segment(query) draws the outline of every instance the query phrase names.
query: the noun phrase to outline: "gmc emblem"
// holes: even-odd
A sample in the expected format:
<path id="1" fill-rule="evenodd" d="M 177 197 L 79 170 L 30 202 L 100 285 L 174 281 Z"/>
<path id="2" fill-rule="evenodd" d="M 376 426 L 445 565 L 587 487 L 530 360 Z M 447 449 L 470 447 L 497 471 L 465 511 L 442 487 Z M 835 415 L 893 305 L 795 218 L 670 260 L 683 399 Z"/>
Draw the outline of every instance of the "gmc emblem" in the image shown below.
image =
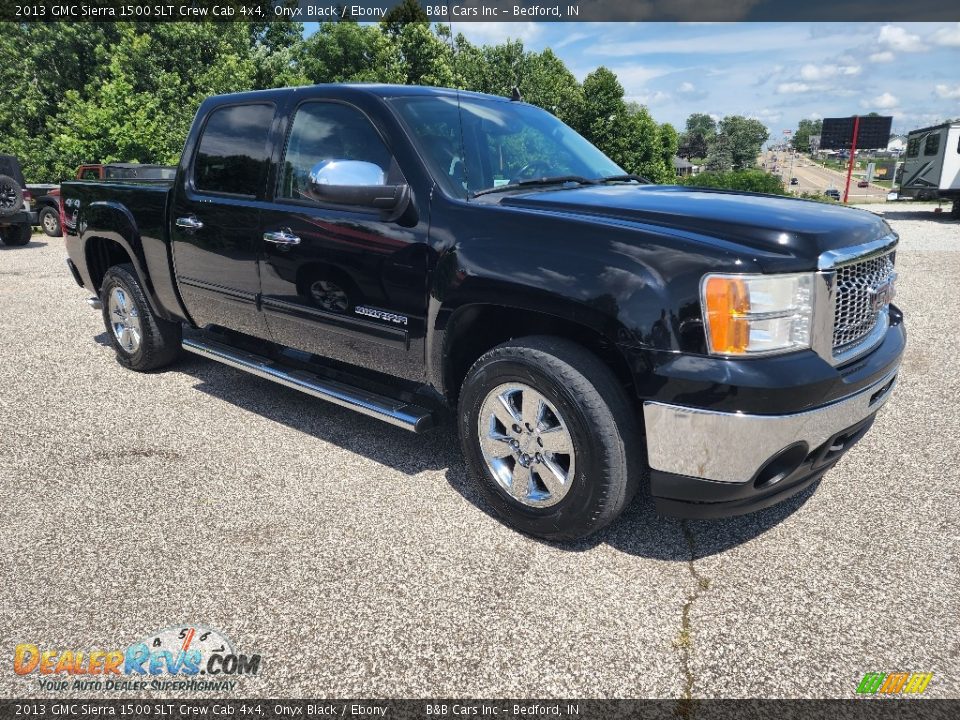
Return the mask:
<path id="1" fill-rule="evenodd" d="M 896 274 L 894 273 L 876 287 L 869 290 L 871 306 L 873 312 L 878 313 L 887 305 L 891 303 L 894 298 L 896 293 L 895 286 Z"/>

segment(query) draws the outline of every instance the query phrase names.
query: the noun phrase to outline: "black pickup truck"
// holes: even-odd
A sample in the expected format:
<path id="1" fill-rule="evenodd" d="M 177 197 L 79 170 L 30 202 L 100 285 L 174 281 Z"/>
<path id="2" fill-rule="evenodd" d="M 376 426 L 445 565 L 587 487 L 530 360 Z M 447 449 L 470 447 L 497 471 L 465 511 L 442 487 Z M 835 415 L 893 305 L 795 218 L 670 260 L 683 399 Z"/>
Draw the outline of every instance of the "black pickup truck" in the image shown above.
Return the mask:
<path id="1" fill-rule="evenodd" d="M 719 517 L 767 507 L 814 483 L 866 432 L 894 386 L 906 338 L 901 313 L 893 304 L 896 236 L 881 218 L 866 212 L 782 197 L 653 185 L 630 175 L 550 113 L 516 100 L 437 88 L 329 85 L 211 97 L 200 106 L 172 184 L 64 182 L 68 267 L 102 315 L 120 364 L 138 371 L 155 370 L 187 350 L 418 433 L 448 419 L 457 424 L 467 465 L 491 505 L 512 527 L 551 539 L 582 537 L 610 523 L 646 483 L 659 511 L 678 516 Z"/>

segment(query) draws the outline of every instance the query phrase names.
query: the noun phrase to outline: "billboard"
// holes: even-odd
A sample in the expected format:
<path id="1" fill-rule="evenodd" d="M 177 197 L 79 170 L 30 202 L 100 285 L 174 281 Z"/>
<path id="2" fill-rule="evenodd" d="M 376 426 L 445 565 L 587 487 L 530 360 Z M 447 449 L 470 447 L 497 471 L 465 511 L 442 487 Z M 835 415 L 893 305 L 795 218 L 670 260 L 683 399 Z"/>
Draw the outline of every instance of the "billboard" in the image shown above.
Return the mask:
<path id="1" fill-rule="evenodd" d="M 892 123 L 892 116 L 860 116 L 857 143 L 857 149 L 885 149 L 889 142 Z M 824 118 L 821 134 L 820 148 L 838 150 L 850 148 L 853 140 L 854 116 L 845 118 Z"/>

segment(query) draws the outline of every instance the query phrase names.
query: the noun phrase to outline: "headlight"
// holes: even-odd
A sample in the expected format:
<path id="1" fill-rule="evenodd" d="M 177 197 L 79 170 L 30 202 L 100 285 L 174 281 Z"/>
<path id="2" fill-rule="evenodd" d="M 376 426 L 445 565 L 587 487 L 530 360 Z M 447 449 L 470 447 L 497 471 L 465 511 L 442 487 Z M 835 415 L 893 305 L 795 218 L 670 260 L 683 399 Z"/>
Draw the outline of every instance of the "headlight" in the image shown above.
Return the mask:
<path id="1" fill-rule="evenodd" d="M 810 347 L 810 335 L 813 317 L 813 293 L 814 273 L 782 275 L 741 275 L 707 274 L 701 282 L 701 296 L 708 350 L 711 354 L 730 355 L 753 355 L 782 352 Z"/>

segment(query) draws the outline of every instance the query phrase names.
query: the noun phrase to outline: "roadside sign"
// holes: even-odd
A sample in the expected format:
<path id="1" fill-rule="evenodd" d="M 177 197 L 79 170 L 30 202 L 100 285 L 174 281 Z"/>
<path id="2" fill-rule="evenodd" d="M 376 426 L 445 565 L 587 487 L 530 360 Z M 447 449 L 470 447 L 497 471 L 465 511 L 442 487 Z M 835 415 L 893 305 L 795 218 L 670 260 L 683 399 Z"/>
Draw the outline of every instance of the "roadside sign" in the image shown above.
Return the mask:
<path id="1" fill-rule="evenodd" d="M 862 149 L 885 149 L 889 142 L 889 138 L 892 125 L 892 116 L 859 116 L 858 123 L 856 146 Z M 845 118 L 824 118 L 821 134 L 820 149 L 850 149 L 853 143 L 855 116 Z"/>

